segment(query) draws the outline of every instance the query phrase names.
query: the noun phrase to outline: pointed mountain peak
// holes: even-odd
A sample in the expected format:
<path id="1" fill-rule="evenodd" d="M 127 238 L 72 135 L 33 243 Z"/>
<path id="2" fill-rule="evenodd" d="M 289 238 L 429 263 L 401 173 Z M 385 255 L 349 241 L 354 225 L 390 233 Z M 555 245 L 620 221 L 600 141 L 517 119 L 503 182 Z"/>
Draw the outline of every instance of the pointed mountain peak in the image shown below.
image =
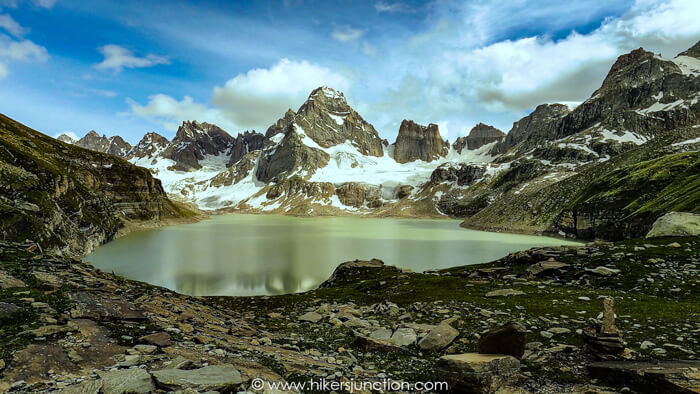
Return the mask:
<path id="1" fill-rule="evenodd" d="M 56 139 L 65 143 L 72 144 L 73 144 L 77 141 L 75 139 L 64 133 L 61 133 Z"/>
<path id="2" fill-rule="evenodd" d="M 94 138 L 98 138 L 101 136 L 94 130 L 89 130 L 91 131 L 87 132 L 83 138 L 89 137 Z"/>

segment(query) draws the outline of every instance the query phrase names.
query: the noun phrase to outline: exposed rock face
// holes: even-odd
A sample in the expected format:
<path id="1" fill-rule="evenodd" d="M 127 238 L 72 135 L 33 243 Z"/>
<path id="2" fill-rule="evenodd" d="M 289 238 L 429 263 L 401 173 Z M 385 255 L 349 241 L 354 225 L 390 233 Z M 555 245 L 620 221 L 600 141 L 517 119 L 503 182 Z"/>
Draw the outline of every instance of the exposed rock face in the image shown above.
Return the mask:
<path id="1" fill-rule="evenodd" d="M 527 148 L 537 145 L 544 141 L 556 139 L 557 129 L 559 120 L 569 113 L 568 106 L 561 104 L 544 104 L 537 106 L 532 113 L 514 123 L 512 128 L 505 137 L 506 138 L 491 151 L 494 153 L 504 153 L 513 147 L 519 144 Z"/>
<path id="2" fill-rule="evenodd" d="M 357 208 L 364 206 L 366 201 L 367 205 L 372 205 L 378 202 L 381 204 L 380 200 L 381 196 L 381 192 L 378 186 L 353 182 L 345 183 L 337 187 L 335 192 L 341 202 L 345 205 Z"/>
<path id="3" fill-rule="evenodd" d="M 168 139 L 155 132 L 149 132 L 132 148 L 128 155 L 130 157 L 134 157 L 141 158 L 146 157 L 151 158 L 164 150 L 169 143 Z"/>
<path id="4" fill-rule="evenodd" d="M 159 180 L 153 178 L 147 170 L 133 165 L 114 156 L 60 143 L 0 114 L 0 180 L 0 232 L 6 240 L 16 240 L 22 242 L 28 239 L 38 243 L 43 250 L 71 254 L 82 254 L 113 237 L 126 220 L 157 220 L 168 217 L 179 217 L 183 212 L 167 198 Z"/>
<path id="5" fill-rule="evenodd" d="M 362 155 L 375 156 L 383 156 L 383 142 L 372 125 L 367 122 L 353 109 L 349 106 L 343 94 L 327 87 L 320 87 L 312 91 L 307 101 L 297 110 L 294 123 L 303 130 L 305 134 L 319 145 L 325 148 L 344 143 L 348 140 Z"/>
<path id="6" fill-rule="evenodd" d="M 310 147 L 304 144 L 300 136 L 296 132 L 292 131 L 285 135 L 279 145 L 271 145 L 266 147 L 261 153 L 256 174 L 257 179 L 264 182 L 279 181 L 285 176 L 290 174 L 295 171 L 304 172 L 308 177 L 318 168 L 327 165 L 330 156 L 325 152 L 319 149 Z"/>
<path id="7" fill-rule="evenodd" d="M 281 133 L 284 134 L 289 126 L 293 123 L 296 115 L 292 109 L 288 109 L 284 116 L 281 118 L 274 124 L 268 128 L 264 136 L 269 139 L 276 135 Z"/>
<path id="8" fill-rule="evenodd" d="M 101 136 L 93 130 L 91 130 L 83 137 L 77 141 L 74 142 L 75 145 L 88 149 L 104 153 L 108 153 L 120 157 L 126 157 L 131 149 L 131 145 L 125 141 L 119 136 L 106 137 L 105 134 Z"/>
<path id="9" fill-rule="evenodd" d="M 446 156 L 449 150 L 449 144 L 441 138 L 437 125 L 432 123 L 427 126 L 420 125 L 410 120 L 403 120 L 400 127 L 396 141 L 394 144 L 394 159 L 400 163 L 405 163 L 417 160 L 429 162 L 442 157 Z"/>
<path id="10" fill-rule="evenodd" d="M 661 217 L 654 222 L 652 228 L 646 236 L 648 238 L 668 236 L 700 236 L 700 215 L 687 212 L 670 212 Z"/>
<path id="11" fill-rule="evenodd" d="M 176 162 L 172 169 L 184 171 L 195 170 L 201 168 L 199 161 L 204 159 L 207 156 L 217 156 L 228 153 L 234 144 L 235 139 L 218 126 L 204 122 L 200 123 L 196 121 L 185 121 L 179 128 L 173 141 L 163 153 L 163 157 L 171 159 Z"/>
<path id="12" fill-rule="evenodd" d="M 237 162 L 245 155 L 251 152 L 260 150 L 263 148 L 265 140 L 265 136 L 255 131 L 251 132 L 246 131 L 242 134 L 238 134 L 230 151 L 230 158 L 228 162 L 227 167 L 234 165 Z"/>
<path id="13" fill-rule="evenodd" d="M 477 180 L 481 178 L 485 175 L 486 171 L 483 167 L 479 166 L 462 163 L 444 163 L 434 170 L 429 181 L 434 184 L 438 184 L 444 182 L 453 182 L 460 186 L 467 186 L 472 184 Z"/>
<path id="14" fill-rule="evenodd" d="M 466 146 L 468 150 L 475 150 L 487 144 L 497 141 L 501 141 L 505 137 L 505 133 L 498 129 L 492 126 L 481 123 L 479 123 L 471 129 L 466 139 Z M 460 154 L 462 149 L 457 149 Z M 456 140 L 455 144 L 457 144 Z"/>

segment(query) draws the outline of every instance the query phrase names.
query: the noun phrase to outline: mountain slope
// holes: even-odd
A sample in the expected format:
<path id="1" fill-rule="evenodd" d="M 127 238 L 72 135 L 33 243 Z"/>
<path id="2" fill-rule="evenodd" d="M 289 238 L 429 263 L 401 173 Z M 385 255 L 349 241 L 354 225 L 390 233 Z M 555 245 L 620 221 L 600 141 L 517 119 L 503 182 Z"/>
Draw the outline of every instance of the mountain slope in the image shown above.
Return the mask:
<path id="1" fill-rule="evenodd" d="M 21 242 L 27 240 L 38 243 L 42 249 L 73 255 L 81 255 L 114 237 L 125 224 L 132 221 L 156 221 L 187 216 L 193 213 L 173 204 L 165 194 L 159 180 L 153 178 L 149 172 L 112 155 L 96 152 L 60 142 L 31 129 L 1 114 L 0 117 L 0 232 L 5 240 Z"/>

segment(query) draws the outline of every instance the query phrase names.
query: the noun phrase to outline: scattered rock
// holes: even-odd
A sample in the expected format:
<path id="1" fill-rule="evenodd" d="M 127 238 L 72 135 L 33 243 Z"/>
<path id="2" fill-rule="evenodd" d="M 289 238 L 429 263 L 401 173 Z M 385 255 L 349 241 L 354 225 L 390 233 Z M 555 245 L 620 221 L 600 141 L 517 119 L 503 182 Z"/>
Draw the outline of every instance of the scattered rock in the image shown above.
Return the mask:
<path id="1" fill-rule="evenodd" d="M 523 356 L 525 349 L 525 342 L 526 328 L 520 324 L 515 322 L 510 322 L 485 334 L 479 339 L 478 350 L 479 354 L 501 354 L 514 356 L 519 359 Z"/>
<path id="2" fill-rule="evenodd" d="M 20 309 L 21 308 L 14 304 L 10 303 L 0 302 L 0 320 L 8 319 L 9 318 L 13 315 L 20 310 Z"/>
<path id="3" fill-rule="evenodd" d="M 6 272 L 1 270 L 0 271 L 0 289 L 12 288 L 17 287 L 25 287 L 24 282 L 20 280 L 15 278 Z"/>
<path id="4" fill-rule="evenodd" d="M 588 272 L 598 275 L 607 277 L 615 275 L 620 273 L 620 269 L 614 269 L 602 266 L 600 266 L 593 269 L 586 268 L 585 271 Z"/>
<path id="5" fill-rule="evenodd" d="M 382 328 L 374 331 L 370 334 L 370 338 L 371 338 L 384 341 L 390 341 L 392 334 L 392 330 L 384 328 Z"/>

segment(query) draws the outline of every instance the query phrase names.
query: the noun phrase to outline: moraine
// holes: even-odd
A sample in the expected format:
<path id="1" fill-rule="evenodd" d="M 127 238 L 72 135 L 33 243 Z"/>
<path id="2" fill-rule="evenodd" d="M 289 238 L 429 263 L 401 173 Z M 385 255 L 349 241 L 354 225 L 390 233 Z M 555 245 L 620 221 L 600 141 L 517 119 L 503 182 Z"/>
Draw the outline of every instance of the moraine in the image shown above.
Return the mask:
<path id="1" fill-rule="evenodd" d="M 312 289 L 329 277 L 336 265 L 347 260 L 378 258 L 390 264 L 415 271 L 421 271 L 488 262 L 515 251 L 537 246 L 574 244 L 568 241 L 545 237 L 483 232 L 463 229 L 458 226 L 459 221 L 446 219 L 382 219 L 347 217 L 328 217 L 306 218 L 271 215 L 221 215 L 202 222 L 133 233 L 102 246 L 84 259 L 101 269 L 191 295 L 266 295 L 299 292 Z"/>

